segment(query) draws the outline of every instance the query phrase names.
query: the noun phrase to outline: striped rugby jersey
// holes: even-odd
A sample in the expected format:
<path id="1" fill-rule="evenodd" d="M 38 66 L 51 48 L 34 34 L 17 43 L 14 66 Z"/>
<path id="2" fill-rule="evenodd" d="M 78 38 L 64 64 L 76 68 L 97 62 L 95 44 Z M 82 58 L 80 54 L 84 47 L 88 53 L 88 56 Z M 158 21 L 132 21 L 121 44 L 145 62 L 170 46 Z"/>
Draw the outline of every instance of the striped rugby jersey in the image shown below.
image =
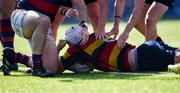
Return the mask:
<path id="1" fill-rule="evenodd" d="M 116 41 L 116 40 L 111 41 L 101 40 L 103 39 L 96 40 L 94 34 L 91 34 L 89 37 L 89 39 L 86 44 L 78 46 L 72 46 L 71 44 L 65 53 L 62 57 L 62 61 L 65 66 L 66 67 L 67 67 L 75 63 L 76 62 L 80 61 L 85 62 L 91 62 L 92 64 L 95 68 L 96 69 L 109 72 L 112 71 L 132 71 L 132 70 L 128 62 L 128 51 L 136 47 L 129 44 L 127 42 L 124 48 L 122 48 L 122 49 L 117 46 Z"/>
<path id="2" fill-rule="evenodd" d="M 17 7 L 18 8 L 29 10 L 33 10 L 39 12 L 48 16 L 51 20 L 51 22 L 53 21 L 58 10 L 60 5 L 61 5 L 61 4 L 63 0 L 19 0 Z"/>

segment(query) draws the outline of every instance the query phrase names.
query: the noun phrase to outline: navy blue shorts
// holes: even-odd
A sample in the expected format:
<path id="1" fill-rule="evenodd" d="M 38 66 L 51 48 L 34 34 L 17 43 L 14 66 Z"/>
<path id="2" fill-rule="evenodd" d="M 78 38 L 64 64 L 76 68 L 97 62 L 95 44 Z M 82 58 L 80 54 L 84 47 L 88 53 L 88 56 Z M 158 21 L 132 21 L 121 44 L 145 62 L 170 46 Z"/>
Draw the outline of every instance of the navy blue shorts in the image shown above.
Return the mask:
<path id="1" fill-rule="evenodd" d="M 68 7 L 72 7 L 72 5 L 71 0 L 63 0 L 63 1 L 62 5 Z M 85 4 L 87 5 L 94 2 L 97 2 L 97 0 L 84 0 Z"/>
<path id="2" fill-rule="evenodd" d="M 137 48 L 137 61 L 138 71 L 163 71 L 167 70 L 168 65 L 170 64 L 174 64 L 175 50 L 178 48 L 169 47 L 169 46 L 164 44 L 162 45 L 159 43 L 155 41 L 149 41 L 151 42 L 146 42 L 141 45 L 138 47 Z"/>
<path id="3" fill-rule="evenodd" d="M 145 0 L 145 4 L 146 3 L 151 5 L 154 1 L 157 2 L 158 2 L 167 6 L 171 9 L 173 7 L 175 0 Z"/>

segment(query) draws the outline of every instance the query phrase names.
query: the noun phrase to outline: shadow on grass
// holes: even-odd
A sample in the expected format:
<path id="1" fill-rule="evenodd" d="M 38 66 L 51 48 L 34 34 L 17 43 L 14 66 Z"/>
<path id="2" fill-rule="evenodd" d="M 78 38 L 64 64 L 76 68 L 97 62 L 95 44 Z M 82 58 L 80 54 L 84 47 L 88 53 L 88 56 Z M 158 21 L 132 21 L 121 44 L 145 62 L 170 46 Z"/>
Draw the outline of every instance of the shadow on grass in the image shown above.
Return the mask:
<path id="1" fill-rule="evenodd" d="M 29 77 L 33 75 L 30 74 L 20 74 L 16 75 L 9 75 L 12 77 Z"/>
<path id="2" fill-rule="evenodd" d="M 97 72 L 89 73 L 80 74 L 68 73 L 58 74 L 57 76 L 53 77 L 50 78 L 57 78 L 62 79 L 58 81 L 63 82 L 73 82 L 73 80 L 96 80 L 103 79 L 112 80 L 110 79 L 116 80 L 114 79 L 120 80 L 124 79 L 129 80 L 137 80 L 141 78 L 141 79 L 144 78 L 151 76 L 153 75 L 151 74 L 158 74 L 161 72 L 145 72 L 135 73 L 131 73 L 115 72 L 103 72 L 95 71 Z"/>
<path id="3" fill-rule="evenodd" d="M 132 80 L 149 79 L 168 79 L 169 81 L 169 78 L 166 78 L 166 76 L 167 74 L 167 77 L 171 77 L 172 80 L 177 79 L 179 79 L 180 81 L 180 76 L 175 76 L 175 78 L 171 76 L 172 75 L 168 72 L 164 72 L 160 71 L 154 72 L 107 72 L 95 71 L 91 73 L 77 74 L 71 72 L 67 72 L 60 74 L 58 74 L 53 77 L 45 77 L 41 79 L 48 79 L 46 78 L 53 79 L 59 79 L 57 80 L 61 82 L 65 82 L 69 83 L 72 82 L 76 80 L 98 80 L 102 79 L 111 80 Z M 30 72 L 28 75 L 24 69 L 20 69 L 17 71 L 12 71 L 11 75 L 9 76 L 16 77 L 28 77 L 32 76 Z M 14 72 L 16 73 L 13 73 Z M 161 77 L 162 76 L 164 77 Z"/>
<path id="4" fill-rule="evenodd" d="M 19 77 L 32 76 L 31 73 L 27 73 L 26 70 L 22 69 L 17 69 L 19 70 L 14 70 L 9 73 L 11 74 L 6 76 L 6 77 L 10 76 L 15 77 Z M 3 73 L 1 69 L 0 72 L 1 73 Z"/>

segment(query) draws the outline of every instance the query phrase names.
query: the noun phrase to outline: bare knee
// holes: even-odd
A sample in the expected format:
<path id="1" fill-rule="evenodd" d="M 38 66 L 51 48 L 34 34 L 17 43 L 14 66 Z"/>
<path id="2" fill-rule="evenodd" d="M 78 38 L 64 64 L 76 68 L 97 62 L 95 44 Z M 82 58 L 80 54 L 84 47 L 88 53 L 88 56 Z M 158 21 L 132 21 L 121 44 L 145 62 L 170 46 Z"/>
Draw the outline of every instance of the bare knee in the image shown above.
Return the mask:
<path id="1" fill-rule="evenodd" d="M 36 28 L 34 29 L 39 29 L 35 31 L 42 31 L 40 32 L 46 34 L 47 33 L 51 23 L 50 22 L 50 18 L 48 16 L 42 15 L 40 16 L 35 18 L 34 20 L 35 20 L 37 24 L 36 23 Z"/>
<path id="2" fill-rule="evenodd" d="M 41 32 L 42 35 L 43 33 L 46 34 L 48 30 L 48 29 L 50 26 L 50 21 L 49 17 L 41 14 L 39 14 L 33 11 L 28 11 L 26 16 L 24 20 L 25 20 L 24 23 L 24 28 L 23 26 L 24 33 L 23 33 L 24 35 L 27 39 L 32 37 L 33 33 L 36 31 Z"/>
<path id="3" fill-rule="evenodd" d="M 36 25 L 36 27 L 41 27 L 46 28 L 50 26 L 50 18 L 48 16 L 41 14 L 38 13 L 33 11 L 28 11 L 28 17 L 31 23 Z"/>
<path id="4" fill-rule="evenodd" d="M 50 26 L 50 18 L 48 16 L 42 15 L 44 16 L 40 16 L 39 19 L 39 26 L 44 27 L 42 28 L 47 28 L 47 30 Z"/>

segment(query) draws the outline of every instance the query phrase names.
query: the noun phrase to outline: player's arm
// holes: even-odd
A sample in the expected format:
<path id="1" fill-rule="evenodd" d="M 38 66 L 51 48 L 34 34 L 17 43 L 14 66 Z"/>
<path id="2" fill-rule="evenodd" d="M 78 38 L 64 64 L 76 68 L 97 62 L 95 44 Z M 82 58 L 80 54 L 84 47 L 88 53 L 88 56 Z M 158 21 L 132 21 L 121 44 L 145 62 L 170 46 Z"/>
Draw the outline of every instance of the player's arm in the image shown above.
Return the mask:
<path id="1" fill-rule="evenodd" d="M 141 17 L 142 12 L 144 7 L 144 0 L 135 0 L 135 6 L 131 15 L 127 24 L 124 32 L 130 33 L 129 32 L 134 28 L 132 27 L 136 27 L 135 26 L 138 22 Z"/>
<path id="2" fill-rule="evenodd" d="M 115 39 L 119 32 L 119 25 L 124 12 L 125 0 L 116 0 L 115 4 L 115 8 L 114 21 L 114 25 L 111 31 L 111 32 L 108 33 L 109 37 L 111 35 L 115 35 L 114 36 Z"/>
<path id="3" fill-rule="evenodd" d="M 122 16 L 124 12 L 125 0 L 116 0 L 115 8 L 115 12 L 114 19 L 115 17 L 114 27 L 118 28 L 119 26 L 119 24 L 121 20 Z"/>
<path id="4" fill-rule="evenodd" d="M 88 28 L 87 24 L 88 20 L 87 12 L 87 8 L 84 2 L 84 0 L 71 0 L 73 5 L 77 11 L 79 16 L 80 22 L 80 26 L 83 28 L 82 31 L 83 40 L 82 40 L 81 44 L 85 44 L 87 41 L 89 37 Z"/>
<path id="5" fill-rule="evenodd" d="M 87 12 L 87 8 L 84 2 L 84 0 L 72 0 L 72 3 L 75 8 L 78 12 L 79 17 L 80 21 L 87 21 L 88 19 Z"/>
<path id="6" fill-rule="evenodd" d="M 120 35 L 118 40 L 117 41 L 118 46 L 122 48 L 123 46 L 124 48 L 125 43 L 127 40 L 129 36 L 129 34 L 133 28 L 134 26 L 135 28 L 135 26 L 138 22 L 141 17 L 141 14 L 143 10 L 144 4 L 144 0 L 135 0 L 135 6 L 132 13 L 126 26 L 124 32 Z"/>
<path id="7" fill-rule="evenodd" d="M 80 52 L 72 53 L 70 51 L 66 51 L 64 55 L 60 58 L 60 60 L 63 64 L 66 70 L 68 70 L 72 71 L 76 73 L 90 73 L 88 72 L 93 71 L 93 69 L 91 65 L 87 64 L 89 62 L 85 62 L 80 59 L 78 59 L 78 56 L 83 56 Z"/>

